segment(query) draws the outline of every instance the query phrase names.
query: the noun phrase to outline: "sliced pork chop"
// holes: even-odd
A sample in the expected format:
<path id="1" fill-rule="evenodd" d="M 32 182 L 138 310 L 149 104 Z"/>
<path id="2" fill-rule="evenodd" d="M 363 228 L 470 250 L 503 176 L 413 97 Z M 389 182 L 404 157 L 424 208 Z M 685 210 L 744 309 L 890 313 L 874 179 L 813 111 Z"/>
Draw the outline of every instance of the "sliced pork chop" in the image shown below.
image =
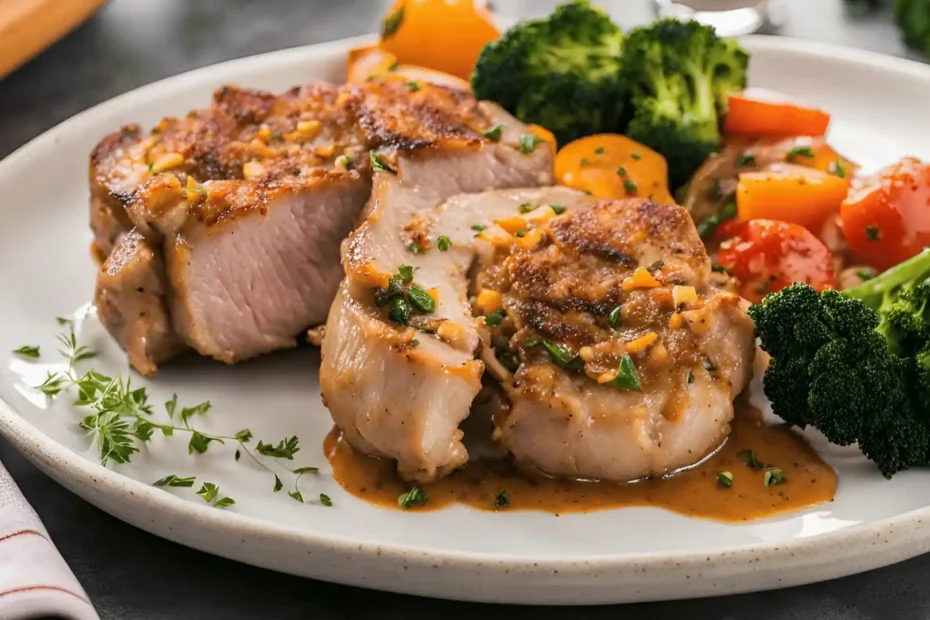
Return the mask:
<path id="1" fill-rule="evenodd" d="M 554 476 L 619 481 L 666 474 L 699 461 L 726 437 L 733 414 L 732 401 L 750 380 L 754 346 L 754 328 L 738 297 L 710 286 L 710 261 L 687 212 L 680 207 L 658 204 L 642 198 L 601 202 L 586 210 L 562 215 L 523 236 L 530 239 L 488 266 L 478 275 L 478 298 L 498 296 L 504 316 L 491 335 L 499 359 L 514 371 L 503 383 L 513 406 L 495 420 L 495 437 L 511 451 L 520 465 Z"/>
<path id="2" fill-rule="evenodd" d="M 476 192 L 497 187 L 518 187 L 552 183 L 552 148 L 528 139 L 528 129 L 493 104 L 477 103 L 465 94 L 444 90 L 443 104 L 432 108 L 414 128 L 401 111 L 411 107 L 422 111 L 421 102 L 402 99 L 397 91 L 369 92 L 360 103 L 362 124 L 385 145 L 376 155 L 374 188 L 365 219 L 345 244 L 345 278 L 330 312 L 323 341 L 320 380 L 324 401 L 350 444 L 368 454 L 396 459 L 401 476 L 425 483 L 468 462 L 459 427 L 480 388 L 484 365 L 475 358 L 481 340 L 467 300 L 467 271 L 474 257 L 472 247 L 454 243 L 447 249 L 437 236 L 422 234 L 411 228 L 412 217 L 455 194 Z M 500 141 L 482 136 L 482 132 L 502 124 Z"/>

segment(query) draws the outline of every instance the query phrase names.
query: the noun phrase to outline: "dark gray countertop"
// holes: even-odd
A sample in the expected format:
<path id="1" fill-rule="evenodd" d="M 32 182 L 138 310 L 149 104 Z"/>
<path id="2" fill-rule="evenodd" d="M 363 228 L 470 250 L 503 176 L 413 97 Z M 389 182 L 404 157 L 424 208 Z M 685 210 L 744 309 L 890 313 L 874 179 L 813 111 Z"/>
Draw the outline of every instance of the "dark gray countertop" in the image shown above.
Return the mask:
<path id="1" fill-rule="evenodd" d="M 546 618 L 578 617 L 637 619 L 675 617 L 769 620 L 889 619 L 930 618 L 930 555 L 866 574 L 794 589 L 704 600 L 579 609 L 549 608 L 504 609 L 486 605 L 464 604 L 360 590 L 276 574 L 203 554 L 146 534 L 103 513 L 51 481 L 0 440 L 0 458 L 22 488 L 105 620 L 143 618 L 348 618 L 467 617 L 506 611 Z M 74 114 L 114 96 L 154 80 L 227 59 L 370 32 L 377 28 L 380 14 L 390 2 L 360 0 L 112 0 L 100 13 L 52 48 L 0 82 L 0 157 Z M 906 54 L 887 15 L 855 19 L 845 16 L 840 0 L 785 0 L 788 18 L 782 34 L 861 47 L 891 54 Z M 601 0 L 624 25 L 644 21 L 651 17 L 646 0 Z M 494 5 L 509 15 L 546 13 L 556 0 L 497 0 Z"/>

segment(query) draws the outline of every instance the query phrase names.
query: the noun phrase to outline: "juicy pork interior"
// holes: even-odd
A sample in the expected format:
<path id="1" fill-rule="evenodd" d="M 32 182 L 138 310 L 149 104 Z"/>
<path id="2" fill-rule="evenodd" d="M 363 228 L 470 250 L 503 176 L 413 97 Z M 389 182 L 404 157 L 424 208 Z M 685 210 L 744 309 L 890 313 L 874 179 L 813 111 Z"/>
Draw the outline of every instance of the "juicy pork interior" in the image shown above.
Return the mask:
<path id="1" fill-rule="evenodd" d="M 383 150 L 385 158 L 448 156 L 449 162 L 459 162 L 458 152 L 477 152 L 476 145 L 489 141 L 479 133 L 511 118 L 496 107 L 478 103 L 468 94 L 423 83 L 418 91 L 410 93 L 405 80 L 392 80 L 342 88 L 320 82 L 279 95 L 228 87 L 218 90 L 210 109 L 194 112 L 182 119 L 165 119 L 147 137 L 134 125 L 104 139 L 91 156 L 91 220 L 98 252 L 108 258 L 100 270 L 95 297 L 102 321 L 127 352 L 134 368 L 146 375 L 187 345 L 199 353 L 230 363 L 291 345 L 301 330 L 324 321 L 343 274 L 338 249 L 359 218 L 371 190 L 370 148 Z M 449 185 L 451 192 L 493 187 L 497 181 L 482 172 L 469 181 Z M 434 171 L 439 185 L 451 180 L 439 165 Z M 441 192 L 425 198 L 438 202 L 449 194 Z"/>
<path id="2" fill-rule="evenodd" d="M 397 459 L 400 475 L 421 482 L 441 476 L 468 461 L 458 426 L 479 390 L 483 363 L 502 384 L 511 404 L 495 417 L 494 437 L 524 466 L 555 476 L 621 481 L 667 473 L 700 460 L 728 434 L 735 396 L 749 383 L 753 353 L 753 328 L 737 297 L 710 285 L 710 262 L 688 214 L 681 208 L 639 199 L 604 202 L 565 188 L 536 188 L 458 196 L 433 209 L 412 213 L 410 200 L 375 201 L 377 215 L 353 235 L 346 254 L 347 276 L 327 324 L 321 379 L 325 402 L 352 445 L 371 454 Z M 373 245 L 366 228 L 379 225 L 384 229 Z M 387 192 L 400 191 L 397 179 L 385 178 Z M 418 304 L 422 291 L 437 303 Z M 411 255 L 411 244 L 430 248 Z M 383 181 L 376 175 L 376 198 Z"/>
<path id="3" fill-rule="evenodd" d="M 552 183 L 553 154 L 550 145 L 533 141 L 526 128 L 495 105 L 463 101 L 450 114 L 420 128 L 424 141 L 421 148 L 382 152 L 384 168 L 374 174 L 374 187 L 366 218 L 344 245 L 345 277 L 329 315 L 322 350 L 320 380 L 324 401 L 351 444 L 370 454 L 396 459 L 401 476 L 425 482 L 463 465 L 468 460 L 458 425 L 468 415 L 471 402 L 480 389 L 484 365 L 475 358 L 481 340 L 468 303 L 466 273 L 471 261 L 470 250 L 447 247 L 439 235 L 411 235 L 403 232 L 415 214 L 432 208 L 450 196 L 496 188 L 532 186 Z M 389 124 L 372 128 L 391 145 L 398 130 Z M 501 124 L 501 136 L 495 140 L 481 134 Z M 402 104 L 398 101 L 381 101 L 380 107 L 389 111 Z M 384 116 L 390 121 L 403 117 L 389 113 Z"/>

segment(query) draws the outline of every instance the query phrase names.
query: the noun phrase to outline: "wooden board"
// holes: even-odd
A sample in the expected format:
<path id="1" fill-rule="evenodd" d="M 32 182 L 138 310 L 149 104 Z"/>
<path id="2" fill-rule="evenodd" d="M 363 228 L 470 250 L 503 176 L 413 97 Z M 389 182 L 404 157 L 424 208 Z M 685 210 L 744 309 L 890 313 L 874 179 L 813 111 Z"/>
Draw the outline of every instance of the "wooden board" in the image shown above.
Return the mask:
<path id="1" fill-rule="evenodd" d="M 90 16 L 106 0 L 0 0 L 0 79 L 72 30 Z"/>

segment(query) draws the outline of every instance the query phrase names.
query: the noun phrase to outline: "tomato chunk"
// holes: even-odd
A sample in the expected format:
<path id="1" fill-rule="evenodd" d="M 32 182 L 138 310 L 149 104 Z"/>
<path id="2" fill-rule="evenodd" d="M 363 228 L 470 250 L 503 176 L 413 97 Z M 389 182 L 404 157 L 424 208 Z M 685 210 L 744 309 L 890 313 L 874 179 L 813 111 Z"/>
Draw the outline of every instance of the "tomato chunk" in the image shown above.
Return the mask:
<path id="1" fill-rule="evenodd" d="M 854 183 L 851 191 L 841 207 L 842 228 L 851 250 L 867 262 L 883 270 L 889 268 L 914 256 L 930 243 L 930 164 L 908 156 L 897 163 L 881 170 L 873 176 Z"/>
<path id="2" fill-rule="evenodd" d="M 835 287 L 834 264 L 831 253 L 815 235 L 800 225 L 775 220 L 758 219 L 749 221 L 725 223 L 718 231 L 718 237 L 724 237 L 717 255 L 717 262 L 738 280 L 740 296 L 756 304 L 768 293 L 775 292 L 794 282 L 806 282 L 819 291 Z"/>

